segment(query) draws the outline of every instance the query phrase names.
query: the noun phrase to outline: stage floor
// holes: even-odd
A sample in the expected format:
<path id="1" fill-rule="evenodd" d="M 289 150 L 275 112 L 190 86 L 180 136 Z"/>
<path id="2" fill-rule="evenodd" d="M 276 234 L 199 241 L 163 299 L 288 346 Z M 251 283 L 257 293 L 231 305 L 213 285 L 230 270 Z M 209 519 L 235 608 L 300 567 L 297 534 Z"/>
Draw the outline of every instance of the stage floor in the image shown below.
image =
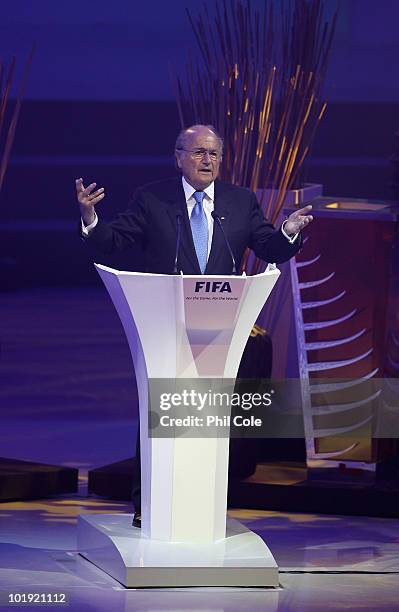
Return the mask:
<path id="1" fill-rule="evenodd" d="M 106 574 L 78 555 L 76 548 L 76 518 L 79 513 L 131 512 L 131 507 L 122 503 L 77 496 L 27 502 L 3 503 L 0 508 L 0 593 L 17 592 L 66 592 L 71 610 L 114 611 L 130 610 L 151 611 L 175 610 L 237 611 L 241 610 L 262 611 L 285 610 L 302 612 L 350 609 L 377 612 L 398 610 L 399 588 L 398 520 L 357 517 L 343 517 L 289 514 L 260 511 L 236 510 L 228 514 L 242 521 L 266 540 L 280 568 L 280 587 L 276 589 L 207 588 L 163 589 L 126 589 Z"/>

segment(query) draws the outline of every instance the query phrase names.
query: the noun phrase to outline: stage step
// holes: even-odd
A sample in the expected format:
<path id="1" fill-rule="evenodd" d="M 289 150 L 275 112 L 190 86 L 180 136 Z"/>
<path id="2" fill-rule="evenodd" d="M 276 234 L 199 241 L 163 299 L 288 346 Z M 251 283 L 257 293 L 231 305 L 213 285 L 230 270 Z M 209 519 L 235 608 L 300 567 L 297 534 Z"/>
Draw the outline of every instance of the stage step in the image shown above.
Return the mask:
<path id="1" fill-rule="evenodd" d="M 320 482 L 308 479 L 306 466 L 302 463 L 294 462 L 273 462 L 258 465 L 254 475 L 246 479 L 230 478 L 229 482 L 228 503 L 229 508 L 255 508 L 259 510 L 270 510 L 292 512 L 385 517 L 399 517 L 399 507 L 397 503 L 399 491 L 399 479 L 384 480 L 375 484 Z M 117 500 L 129 500 L 131 495 L 132 477 L 135 466 L 135 459 L 128 459 L 89 471 L 89 493 Z"/>
<path id="2" fill-rule="evenodd" d="M 30 462 L 14 459 L 0 458 L 0 501 L 5 502 L 31 499 L 46 498 L 58 495 L 77 492 L 78 488 L 78 469 L 68 467 Z"/>

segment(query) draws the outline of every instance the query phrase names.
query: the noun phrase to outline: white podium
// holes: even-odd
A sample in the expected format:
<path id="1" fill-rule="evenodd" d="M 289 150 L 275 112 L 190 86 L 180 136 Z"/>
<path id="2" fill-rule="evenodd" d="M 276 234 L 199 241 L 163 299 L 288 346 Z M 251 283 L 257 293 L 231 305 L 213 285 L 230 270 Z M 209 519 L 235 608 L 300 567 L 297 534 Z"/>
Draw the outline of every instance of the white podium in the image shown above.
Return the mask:
<path id="1" fill-rule="evenodd" d="M 139 396 L 142 479 L 142 529 L 131 527 L 131 515 L 100 515 L 80 516 L 78 523 L 78 549 L 80 553 L 127 587 L 230 586 L 278 586 L 278 566 L 263 540 L 238 522 L 230 519 L 226 522 L 229 436 L 195 437 L 184 433 L 175 437 L 157 437 L 149 435 L 149 381 L 163 379 L 235 379 L 250 332 L 280 273 L 275 267 L 270 267 L 263 273 L 252 277 L 240 276 L 170 276 L 116 271 L 101 265 L 95 265 L 118 312 L 128 340 L 134 364 Z"/>

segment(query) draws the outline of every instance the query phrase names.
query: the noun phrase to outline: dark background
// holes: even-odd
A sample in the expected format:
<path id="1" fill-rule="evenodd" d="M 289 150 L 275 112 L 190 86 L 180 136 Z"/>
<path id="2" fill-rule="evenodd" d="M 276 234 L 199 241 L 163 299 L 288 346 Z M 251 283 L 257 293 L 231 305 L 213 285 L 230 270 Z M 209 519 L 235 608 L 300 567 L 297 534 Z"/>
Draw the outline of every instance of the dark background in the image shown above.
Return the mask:
<path id="1" fill-rule="evenodd" d="M 0 6 L 0 56 L 7 60 L 13 55 L 17 55 L 19 76 L 32 44 L 37 46 L 28 82 L 11 161 L 0 198 L 1 264 L 2 286 L 85 285 L 97 282 L 87 251 L 78 239 L 76 230 L 78 217 L 74 192 L 74 178 L 82 176 L 87 183 L 94 180 L 106 188 L 107 196 L 101 205 L 101 214 L 107 219 L 126 206 L 137 185 L 173 174 L 172 150 L 179 125 L 170 72 L 182 74 L 188 49 L 195 51 L 195 42 L 184 7 L 196 14 L 203 4 L 193 0 L 136 2 L 127 0 L 56 3 L 51 0 L 17 1 Z M 395 150 L 395 133 L 399 128 L 399 37 L 397 33 L 399 2 L 392 0 L 346 0 L 341 2 L 338 24 L 324 93 L 329 103 L 306 169 L 306 180 L 323 183 L 325 195 L 391 199 L 395 197 L 392 187 L 393 171 L 390 159 Z M 333 0 L 327 2 L 327 13 L 331 14 L 337 3 Z M 127 259 L 108 262 L 128 268 Z M 212 13 L 216 4 L 212 1 L 206 3 Z"/>

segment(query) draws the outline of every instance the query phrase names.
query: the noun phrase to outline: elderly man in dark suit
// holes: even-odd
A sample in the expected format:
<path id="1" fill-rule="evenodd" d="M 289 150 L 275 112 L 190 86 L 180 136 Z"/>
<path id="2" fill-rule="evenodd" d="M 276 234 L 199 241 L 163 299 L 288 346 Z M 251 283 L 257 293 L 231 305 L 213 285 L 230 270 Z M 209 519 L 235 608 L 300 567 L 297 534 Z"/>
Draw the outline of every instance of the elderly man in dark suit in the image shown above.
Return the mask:
<path id="1" fill-rule="evenodd" d="M 182 131 L 177 138 L 175 149 L 175 160 L 181 176 L 153 183 L 138 189 L 129 208 L 108 225 L 96 216 L 95 205 L 105 197 L 104 188 L 96 189 L 96 182 L 84 187 L 82 178 L 76 180 L 76 190 L 82 218 L 81 233 L 94 246 L 104 253 L 110 253 L 127 248 L 132 245 L 140 245 L 144 253 L 146 269 L 150 273 L 170 274 L 181 271 L 185 274 L 213 274 L 224 275 L 233 273 L 240 263 L 246 248 L 251 248 L 259 258 L 266 261 L 278 263 L 288 260 L 299 250 L 301 243 L 300 231 L 312 220 L 310 205 L 292 213 L 278 230 L 265 221 L 255 195 L 247 189 L 224 183 L 217 179 L 223 152 L 223 141 L 213 126 L 195 125 Z M 141 526 L 140 504 L 140 483 L 136 480 L 133 492 L 135 507 L 134 525 Z"/>

